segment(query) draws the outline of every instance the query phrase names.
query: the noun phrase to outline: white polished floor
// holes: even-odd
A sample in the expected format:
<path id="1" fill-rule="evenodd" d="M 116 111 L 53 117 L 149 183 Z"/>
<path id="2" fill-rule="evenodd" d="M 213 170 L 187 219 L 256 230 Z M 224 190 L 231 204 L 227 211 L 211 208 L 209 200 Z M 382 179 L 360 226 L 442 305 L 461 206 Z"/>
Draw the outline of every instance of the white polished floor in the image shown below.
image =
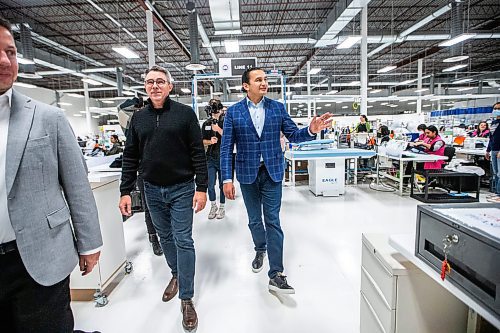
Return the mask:
<path id="1" fill-rule="evenodd" d="M 281 222 L 285 235 L 285 271 L 289 282 L 296 290 L 295 296 L 277 297 L 267 291 L 267 260 L 261 273 L 253 273 L 250 266 L 254 253 L 242 197 L 238 195 L 236 201 L 226 203 L 226 218 L 222 220 L 207 220 L 208 208 L 196 215 L 194 223 L 194 237 L 197 254 L 195 290 L 195 303 L 199 318 L 198 333 L 232 333 L 311 332 L 318 333 L 335 332 L 350 333 L 359 332 L 359 300 L 362 233 L 404 233 L 414 231 L 417 201 L 391 193 L 376 192 L 365 185 L 347 188 L 346 195 L 339 197 L 316 197 L 304 186 L 284 187 Z M 143 214 L 137 214 L 125 223 L 125 235 L 128 257 L 134 264 L 134 271 L 124 278 L 109 296 L 109 305 L 97 309 L 92 302 L 72 302 L 76 329 L 106 333 L 126 332 L 135 333 L 182 332 L 180 306 L 180 301 L 176 298 L 167 303 L 160 301 L 163 291 L 171 276 L 163 257 L 154 256 L 147 240 Z"/>

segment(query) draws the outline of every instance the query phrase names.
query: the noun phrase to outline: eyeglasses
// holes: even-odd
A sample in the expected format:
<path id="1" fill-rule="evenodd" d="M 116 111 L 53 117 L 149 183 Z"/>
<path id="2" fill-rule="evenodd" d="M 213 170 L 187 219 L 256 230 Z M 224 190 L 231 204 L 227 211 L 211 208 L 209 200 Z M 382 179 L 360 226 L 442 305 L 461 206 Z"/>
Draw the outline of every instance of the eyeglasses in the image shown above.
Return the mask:
<path id="1" fill-rule="evenodd" d="M 155 82 L 156 83 L 158 87 L 162 87 L 166 85 L 168 83 L 167 81 L 163 79 L 159 79 L 153 80 L 154 79 L 150 79 L 145 81 L 145 84 L 150 87 L 154 86 Z"/>

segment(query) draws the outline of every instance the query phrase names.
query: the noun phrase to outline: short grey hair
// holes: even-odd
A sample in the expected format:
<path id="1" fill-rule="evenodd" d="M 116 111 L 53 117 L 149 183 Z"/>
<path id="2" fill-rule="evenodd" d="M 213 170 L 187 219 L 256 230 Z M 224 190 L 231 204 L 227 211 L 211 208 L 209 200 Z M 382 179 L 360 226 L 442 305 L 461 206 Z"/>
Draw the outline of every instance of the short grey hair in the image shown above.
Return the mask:
<path id="1" fill-rule="evenodd" d="M 146 77 L 148 73 L 152 71 L 161 72 L 165 74 L 169 83 L 172 83 L 172 77 L 169 71 L 163 67 L 157 65 L 153 65 L 145 71 L 144 76 L 145 77 Z"/>

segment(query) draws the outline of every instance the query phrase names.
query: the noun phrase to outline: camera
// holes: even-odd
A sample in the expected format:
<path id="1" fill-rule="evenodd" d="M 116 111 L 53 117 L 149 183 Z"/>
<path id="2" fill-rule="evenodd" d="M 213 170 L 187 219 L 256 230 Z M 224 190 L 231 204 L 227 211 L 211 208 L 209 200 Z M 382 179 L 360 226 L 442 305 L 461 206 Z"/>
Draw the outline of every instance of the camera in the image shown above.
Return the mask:
<path id="1" fill-rule="evenodd" d="M 208 104 L 205 108 L 205 112 L 206 112 L 208 118 L 210 118 L 212 114 L 216 114 L 220 112 L 223 108 L 223 106 L 220 100 L 215 99 L 211 99 Z"/>

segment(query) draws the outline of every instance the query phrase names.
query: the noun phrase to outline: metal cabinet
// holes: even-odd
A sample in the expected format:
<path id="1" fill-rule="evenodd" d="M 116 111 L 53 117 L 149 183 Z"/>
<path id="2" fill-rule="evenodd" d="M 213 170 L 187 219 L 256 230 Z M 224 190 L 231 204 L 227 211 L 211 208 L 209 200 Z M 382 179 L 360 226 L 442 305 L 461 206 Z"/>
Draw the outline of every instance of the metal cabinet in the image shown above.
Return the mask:
<path id="1" fill-rule="evenodd" d="M 361 270 L 360 333 L 367 333 L 379 332 L 384 333 L 429 333 L 442 332 L 459 333 L 466 332 L 468 308 L 458 299 L 440 286 L 410 262 L 403 257 L 388 244 L 388 236 L 380 234 L 362 234 L 362 263 Z"/>

